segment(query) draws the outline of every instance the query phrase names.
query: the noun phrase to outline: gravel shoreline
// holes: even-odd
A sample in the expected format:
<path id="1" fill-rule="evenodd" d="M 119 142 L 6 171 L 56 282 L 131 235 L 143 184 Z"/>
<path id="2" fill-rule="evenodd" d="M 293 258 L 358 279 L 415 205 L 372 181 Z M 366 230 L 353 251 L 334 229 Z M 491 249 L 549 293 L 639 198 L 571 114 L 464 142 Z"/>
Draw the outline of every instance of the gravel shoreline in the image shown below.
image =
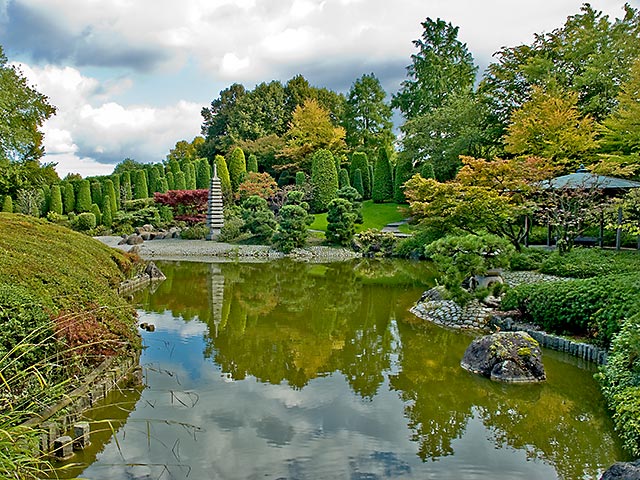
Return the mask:
<path id="1" fill-rule="evenodd" d="M 286 255 L 269 246 L 261 245 L 239 245 L 201 240 L 165 239 L 161 240 L 149 240 L 139 245 L 138 255 L 147 260 L 182 260 L 204 262 L 222 262 L 226 261 L 255 262 L 264 262 L 281 258 L 291 258 L 295 260 L 321 263 L 326 262 L 344 261 L 359 257 L 360 255 L 348 249 L 322 246 L 314 246 L 296 250 Z M 117 245 L 123 239 L 118 236 L 100 236 L 95 238 L 108 246 L 128 252 L 132 247 L 128 245 Z"/>

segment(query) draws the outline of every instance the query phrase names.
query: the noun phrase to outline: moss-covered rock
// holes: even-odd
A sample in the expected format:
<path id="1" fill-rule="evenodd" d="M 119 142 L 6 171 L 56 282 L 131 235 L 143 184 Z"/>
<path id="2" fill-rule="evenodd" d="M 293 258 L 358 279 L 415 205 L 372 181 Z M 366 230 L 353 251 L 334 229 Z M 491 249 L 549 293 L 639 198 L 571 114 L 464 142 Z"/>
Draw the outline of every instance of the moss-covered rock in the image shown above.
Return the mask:
<path id="1" fill-rule="evenodd" d="M 526 383 L 537 382 L 547 380 L 542 360 L 542 355 L 538 342 L 525 332 L 503 332 L 481 337 L 473 341 L 467 349 L 461 362 L 462 369 L 499 381 L 513 383 Z"/>

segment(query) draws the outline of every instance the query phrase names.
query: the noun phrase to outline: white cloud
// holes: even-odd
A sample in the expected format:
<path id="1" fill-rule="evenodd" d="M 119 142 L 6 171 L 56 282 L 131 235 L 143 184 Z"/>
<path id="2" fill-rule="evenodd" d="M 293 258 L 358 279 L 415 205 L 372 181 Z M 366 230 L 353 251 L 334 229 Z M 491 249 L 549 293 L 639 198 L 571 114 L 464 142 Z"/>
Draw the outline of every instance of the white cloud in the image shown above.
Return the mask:
<path id="1" fill-rule="evenodd" d="M 46 155 L 44 161 L 58 162 L 57 172 L 63 176 L 70 172 L 80 173 L 84 176 L 110 173 L 116 163 L 128 157 L 144 162 L 162 160 L 177 140 L 184 139 L 190 140 L 199 133 L 201 104 L 184 101 L 162 107 L 147 105 L 123 105 L 107 99 L 131 85 L 129 79 L 116 79 L 102 83 L 94 78 L 84 76 L 76 69 L 69 67 L 60 68 L 50 65 L 40 68 L 21 64 L 21 69 L 30 82 L 43 93 L 49 96 L 51 103 L 57 106 L 57 114 L 46 122 L 44 126 Z"/>

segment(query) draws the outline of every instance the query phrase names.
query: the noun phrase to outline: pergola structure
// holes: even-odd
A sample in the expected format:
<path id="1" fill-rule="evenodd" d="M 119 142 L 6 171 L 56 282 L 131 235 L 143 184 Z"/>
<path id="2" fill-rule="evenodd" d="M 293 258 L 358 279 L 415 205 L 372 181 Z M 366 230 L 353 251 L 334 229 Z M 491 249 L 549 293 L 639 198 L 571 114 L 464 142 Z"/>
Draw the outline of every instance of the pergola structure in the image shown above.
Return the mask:
<path id="1" fill-rule="evenodd" d="M 599 175 L 591 173 L 581 166 L 575 173 L 561 176 L 542 182 L 542 187 L 548 189 L 560 190 L 565 189 L 584 189 L 588 190 L 595 189 L 600 190 L 605 196 L 616 196 L 625 193 L 634 188 L 640 188 L 640 182 L 607 176 Z M 616 233 L 616 249 L 620 249 L 621 241 L 622 207 L 618 208 L 618 227 Z M 600 227 L 600 235 L 599 242 L 601 248 L 603 246 L 604 226 L 601 220 Z M 547 240 L 547 244 L 550 245 L 550 226 Z"/>

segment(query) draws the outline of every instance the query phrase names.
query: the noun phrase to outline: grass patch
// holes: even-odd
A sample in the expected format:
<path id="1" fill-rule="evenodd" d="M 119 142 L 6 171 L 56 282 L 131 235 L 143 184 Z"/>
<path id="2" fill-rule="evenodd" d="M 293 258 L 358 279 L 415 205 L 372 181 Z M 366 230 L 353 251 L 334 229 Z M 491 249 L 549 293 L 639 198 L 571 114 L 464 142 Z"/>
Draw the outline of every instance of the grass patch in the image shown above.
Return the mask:
<path id="1" fill-rule="evenodd" d="M 366 200 L 362 205 L 363 225 L 356 225 L 356 231 L 358 232 L 370 229 L 381 229 L 388 224 L 402 221 L 408 214 L 404 210 L 407 206 L 402 204 L 388 203 L 377 204 L 370 200 Z M 310 225 L 309 229 L 327 232 L 327 213 L 314 214 L 314 222 Z"/>

